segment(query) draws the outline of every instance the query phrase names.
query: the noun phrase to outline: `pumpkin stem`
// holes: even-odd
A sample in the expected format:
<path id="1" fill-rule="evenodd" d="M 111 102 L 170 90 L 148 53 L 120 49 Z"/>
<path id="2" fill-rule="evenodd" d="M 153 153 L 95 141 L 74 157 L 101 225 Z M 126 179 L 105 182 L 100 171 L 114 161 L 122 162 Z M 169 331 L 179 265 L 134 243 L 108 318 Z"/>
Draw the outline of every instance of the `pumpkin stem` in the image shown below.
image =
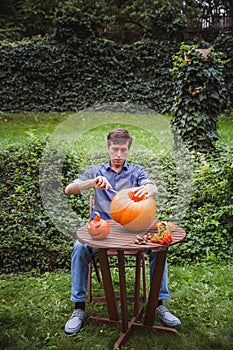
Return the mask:
<path id="1" fill-rule="evenodd" d="M 94 219 L 96 221 L 100 221 L 101 220 L 100 215 L 96 210 L 94 213 L 96 216 Z"/>

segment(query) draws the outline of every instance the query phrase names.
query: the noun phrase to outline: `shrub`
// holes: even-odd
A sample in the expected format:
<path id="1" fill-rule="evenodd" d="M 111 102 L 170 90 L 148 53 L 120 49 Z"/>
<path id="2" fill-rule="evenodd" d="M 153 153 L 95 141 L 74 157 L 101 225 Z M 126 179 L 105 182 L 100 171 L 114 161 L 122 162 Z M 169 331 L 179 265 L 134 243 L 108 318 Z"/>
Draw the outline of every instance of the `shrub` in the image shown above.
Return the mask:
<path id="1" fill-rule="evenodd" d="M 175 96 L 172 109 L 173 114 L 172 125 L 176 140 L 177 146 L 180 139 L 191 150 L 197 150 L 201 152 L 208 152 L 215 148 L 215 143 L 219 137 L 217 133 L 217 116 L 228 106 L 228 96 L 223 74 L 223 67 L 225 62 L 220 57 L 220 53 L 214 51 L 214 47 L 209 49 L 209 54 L 206 59 L 199 52 L 196 45 L 186 45 L 182 44 L 178 53 L 173 58 L 173 75 L 175 90 Z"/>
<path id="2" fill-rule="evenodd" d="M 170 112 L 173 103 L 174 85 L 170 71 L 172 67 L 172 57 L 176 52 L 181 43 L 173 41 L 167 41 L 142 40 L 129 45 L 124 45 L 105 39 L 96 37 L 96 28 L 93 28 L 93 18 L 87 14 L 80 13 L 79 9 L 74 9 L 74 13 L 69 17 L 69 7 L 66 12 L 64 7 L 63 12 L 57 14 L 58 27 L 55 37 L 38 37 L 20 42 L 11 43 L 3 42 L 0 46 L 0 88 L 1 110 L 5 112 L 36 111 L 48 112 L 53 111 L 76 111 L 95 105 L 111 102 L 127 102 L 140 104 L 159 112 Z M 232 55 L 232 46 L 229 37 L 222 43 L 221 36 L 216 43 L 218 49 L 223 52 L 224 58 L 229 59 Z M 226 80 L 228 91 L 232 97 L 232 60 L 226 66 L 223 73 Z M 80 25 L 83 29 L 76 25 L 81 15 Z"/>
<path id="3" fill-rule="evenodd" d="M 228 62 L 224 65 L 224 75 L 228 93 L 230 97 L 231 102 L 231 106 L 233 102 L 233 34 L 232 30 L 228 29 L 225 29 L 220 32 L 218 36 L 214 42 L 214 45 L 215 49 L 222 53 L 223 57 L 223 59 L 227 60 L 228 58 Z"/>
<path id="4" fill-rule="evenodd" d="M 55 34 L 55 39 L 61 42 L 69 43 L 71 44 L 75 42 L 77 38 L 85 38 L 94 37 L 98 36 L 98 28 L 97 23 L 101 26 L 100 20 L 94 16 L 86 12 L 85 12 L 74 6 L 67 4 L 56 13 L 55 20 L 56 29 Z"/>
<path id="5" fill-rule="evenodd" d="M 187 240 L 185 244 L 181 245 L 178 249 L 178 253 L 182 259 L 193 261 L 199 261 L 204 258 L 215 261 L 226 261 L 232 259 L 233 249 L 233 187 L 232 162 L 233 148 L 227 148 L 217 144 L 215 152 L 209 155 L 197 154 L 197 165 L 195 171 L 194 183 L 190 206 L 182 222 L 182 226 L 186 229 L 187 235 Z"/>
<path id="6" fill-rule="evenodd" d="M 64 234 L 58 230 L 45 210 L 40 193 L 39 175 L 40 161 L 46 145 L 46 140 L 42 139 L 35 139 L 30 143 L 26 143 L 19 147 L 10 147 L 1 151 L 1 161 L 0 170 L 2 182 L 0 187 L 1 199 L 1 210 L 2 224 L 1 228 L 0 261 L 0 267 L 2 271 L 6 272 L 29 271 L 27 270 L 45 271 L 68 267 L 69 265 L 72 241 L 70 233 Z M 64 162 L 64 178 L 74 178 L 79 168 L 79 160 L 82 157 L 68 154 Z M 87 208 L 83 203 L 83 198 L 77 196 L 75 200 L 71 197 L 71 205 L 75 211 L 81 206 Z M 50 191 L 54 206 L 57 202 L 56 194 L 56 188 L 52 182 Z M 54 161 L 53 166 L 57 167 L 60 160 L 58 151 L 54 149 Z M 76 229 L 84 221 L 76 219 Z M 83 215 L 83 220 L 89 215 L 87 210 Z M 71 227 L 70 230 L 75 231 L 75 227 Z"/>
<path id="7" fill-rule="evenodd" d="M 76 111 L 95 105 L 111 102 L 127 102 L 140 104 L 157 111 L 169 110 L 172 102 L 172 92 L 173 88 L 169 70 L 172 64 L 170 56 L 176 52 L 176 43 L 155 42 L 151 41 L 142 41 L 129 45 L 124 46 L 104 39 L 92 38 L 77 38 L 71 45 L 70 41 L 64 44 L 50 38 L 42 38 L 38 37 L 31 40 L 17 43 L 3 43 L 0 49 L 0 86 L 1 110 L 5 112 L 36 111 L 46 112 L 51 111 Z M 67 36 L 64 27 L 58 35 Z"/>

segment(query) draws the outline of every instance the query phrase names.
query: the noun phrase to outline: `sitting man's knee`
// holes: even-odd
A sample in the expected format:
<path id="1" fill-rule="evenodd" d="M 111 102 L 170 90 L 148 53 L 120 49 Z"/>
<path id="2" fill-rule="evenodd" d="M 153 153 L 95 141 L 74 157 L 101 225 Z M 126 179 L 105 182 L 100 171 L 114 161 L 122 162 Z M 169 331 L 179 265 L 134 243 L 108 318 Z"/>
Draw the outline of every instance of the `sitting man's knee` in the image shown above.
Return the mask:
<path id="1" fill-rule="evenodd" d="M 82 256 L 86 255 L 91 257 L 92 253 L 92 248 L 86 244 L 83 244 L 77 241 L 77 243 L 76 241 L 73 247 L 72 255 L 77 255 Z"/>

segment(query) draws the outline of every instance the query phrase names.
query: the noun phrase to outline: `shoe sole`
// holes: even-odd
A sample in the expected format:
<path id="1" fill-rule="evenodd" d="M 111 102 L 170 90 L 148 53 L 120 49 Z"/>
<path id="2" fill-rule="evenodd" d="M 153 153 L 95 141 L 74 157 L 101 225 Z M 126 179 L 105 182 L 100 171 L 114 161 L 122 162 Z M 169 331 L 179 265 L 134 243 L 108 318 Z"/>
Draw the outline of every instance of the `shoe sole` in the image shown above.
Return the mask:
<path id="1" fill-rule="evenodd" d="M 64 332 L 66 335 L 73 336 L 77 335 L 81 330 L 84 324 L 84 321 L 83 321 L 81 326 L 80 329 L 76 332 L 69 332 L 65 331 L 65 330 L 64 328 Z"/>
<path id="2" fill-rule="evenodd" d="M 177 327 L 181 325 L 181 323 L 175 324 L 171 325 L 173 324 L 169 324 L 163 321 L 161 317 L 160 319 L 165 326 L 168 327 L 173 328 Z"/>

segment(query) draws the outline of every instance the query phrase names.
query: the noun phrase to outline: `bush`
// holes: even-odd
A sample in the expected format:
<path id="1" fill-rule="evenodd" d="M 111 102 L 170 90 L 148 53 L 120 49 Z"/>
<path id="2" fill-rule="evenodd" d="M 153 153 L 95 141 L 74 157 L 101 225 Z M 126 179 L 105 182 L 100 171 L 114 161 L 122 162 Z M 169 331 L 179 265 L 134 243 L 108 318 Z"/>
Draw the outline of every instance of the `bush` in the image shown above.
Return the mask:
<path id="1" fill-rule="evenodd" d="M 185 261 L 201 261 L 203 258 L 211 261 L 224 261 L 231 260 L 233 255 L 233 244 L 232 240 L 233 234 L 233 193 L 232 160 L 233 148 L 227 148 L 217 144 L 215 152 L 209 155 L 199 154 L 195 157 L 197 162 L 195 169 L 192 194 L 189 208 L 181 224 L 187 233 L 187 240 L 183 245 L 179 246 L 175 254 L 178 254 L 180 259 L 185 259 Z"/>
<path id="2" fill-rule="evenodd" d="M 176 140 L 177 147 L 180 139 L 191 150 L 197 150 L 203 152 L 208 152 L 215 148 L 215 144 L 219 137 L 217 133 L 217 117 L 228 105 L 228 98 L 226 86 L 224 79 L 223 70 L 225 61 L 221 60 L 219 52 L 214 51 L 213 47 L 209 49 L 209 53 L 206 59 L 200 54 L 196 45 L 186 45 L 182 44 L 178 53 L 173 58 L 173 75 L 175 91 L 175 95 L 172 110 L 173 114 L 172 125 Z"/>
<path id="3" fill-rule="evenodd" d="M 2 181 L 0 186 L 1 202 L 1 216 L 2 220 L 0 250 L 0 272 L 34 271 L 38 272 L 47 271 L 70 267 L 70 254 L 76 229 L 88 221 L 89 215 L 89 207 L 88 190 L 80 195 L 68 197 L 70 211 L 64 210 L 64 186 L 77 177 L 83 166 L 87 167 L 94 160 L 88 159 L 81 154 L 70 152 L 64 158 L 59 149 L 50 150 L 53 154 L 53 163 L 46 168 L 43 175 L 48 180 L 44 182 L 39 172 L 46 151 L 46 139 L 37 138 L 19 147 L 10 147 L 1 151 L 0 170 Z M 157 199 L 157 218 L 166 220 L 171 218 L 187 231 L 187 241 L 181 245 L 169 248 L 169 260 L 178 264 L 185 262 L 222 259 L 231 261 L 233 254 L 232 238 L 233 230 L 233 205 L 232 190 L 233 186 L 232 169 L 232 157 L 233 149 L 218 146 L 212 155 L 194 154 L 189 155 L 185 150 L 180 156 L 171 152 L 158 154 L 156 158 L 149 154 L 133 155 L 130 161 L 140 163 L 147 169 L 158 185 L 159 189 L 159 195 Z M 63 169 L 61 183 L 56 178 L 55 170 L 60 167 Z M 41 195 L 44 191 L 48 193 L 46 209 Z M 56 219 L 56 224 L 52 217 Z"/>
<path id="4" fill-rule="evenodd" d="M 228 93 L 230 96 L 231 102 L 231 106 L 233 102 L 233 34 L 232 30 L 228 29 L 225 29 L 220 32 L 214 43 L 214 47 L 219 51 L 222 52 L 223 58 L 228 61 L 224 66 L 224 75 Z"/>
<path id="5" fill-rule="evenodd" d="M 176 51 L 177 43 L 144 41 L 125 46 L 104 39 L 76 38 L 75 42 L 64 44 L 50 38 L 37 38 L 31 40 L 10 44 L 2 44 L 0 51 L 0 86 L 1 110 L 5 112 L 36 111 L 50 112 L 55 111 L 77 111 L 95 105 L 111 102 L 127 102 L 140 104 L 157 111 L 167 111 L 171 108 L 173 86 L 169 70 L 172 64 L 171 57 Z"/>
<path id="6" fill-rule="evenodd" d="M 23 144 L 21 147 L 11 147 L 1 151 L 1 161 L 0 170 L 2 182 L 0 187 L 1 201 L 1 218 L 2 216 L 0 255 L 0 267 L 2 271 L 7 272 L 27 271 L 31 270 L 40 271 L 50 271 L 60 268 L 64 268 L 69 267 L 71 247 L 73 243 L 71 236 L 75 231 L 84 221 L 76 219 L 75 226 L 69 228 L 71 232 L 63 233 L 58 230 L 45 210 L 41 196 L 39 178 L 40 160 L 45 151 L 46 144 L 46 140 L 42 139 L 34 139 L 32 142 Z M 64 178 L 71 179 L 75 178 L 79 167 L 79 161 L 83 157 L 70 154 L 67 155 L 63 165 L 64 169 Z M 70 199 L 70 204 L 73 210 L 79 210 L 79 207 L 88 208 L 83 202 L 85 200 L 80 195 Z M 52 187 L 47 189 L 51 193 L 50 197 L 54 206 L 59 205 L 56 187 L 54 181 L 48 181 Z M 56 168 L 61 160 L 59 156 L 59 151 L 54 150 L 53 159 L 53 167 Z M 88 217 L 88 210 L 84 210 L 82 219 L 85 220 L 85 216 Z"/>
<path id="7" fill-rule="evenodd" d="M 159 112 L 170 112 L 173 103 L 174 85 L 170 71 L 172 67 L 172 57 L 177 51 L 181 42 L 167 41 L 142 40 L 129 45 L 123 45 L 106 39 L 95 37 L 95 31 L 92 27 L 92 18 L 83 14 L 80 24 L 84 29 L 77 27 L 80 13 L 76 8 L 74 18 L 67 16 L 65 21 L 63 17 L 63 13 L 59 14 L 57 20 L 59 25 L 55 36 L 56 40 L 52 37 L 36 37 L 30 40 L 12 43 L 2 42 L 0 46 L 0 88 L 1 110 L 5 112 L 35 111 L 50 112 L 77 111 L 95 105 L 111 102 L 127 102 L 140 104 Z M 232 57 L 232 45 L 229 34 L 223 40 L 220 36 L 216 42 L 218 49 L 223 52 L 224 58 L 228 59 Z M 232 98 L 232 59 L 226 66 L 224 70 L 228 91 Z M 75 22 L 74 28 L 71 26 Z"/>

